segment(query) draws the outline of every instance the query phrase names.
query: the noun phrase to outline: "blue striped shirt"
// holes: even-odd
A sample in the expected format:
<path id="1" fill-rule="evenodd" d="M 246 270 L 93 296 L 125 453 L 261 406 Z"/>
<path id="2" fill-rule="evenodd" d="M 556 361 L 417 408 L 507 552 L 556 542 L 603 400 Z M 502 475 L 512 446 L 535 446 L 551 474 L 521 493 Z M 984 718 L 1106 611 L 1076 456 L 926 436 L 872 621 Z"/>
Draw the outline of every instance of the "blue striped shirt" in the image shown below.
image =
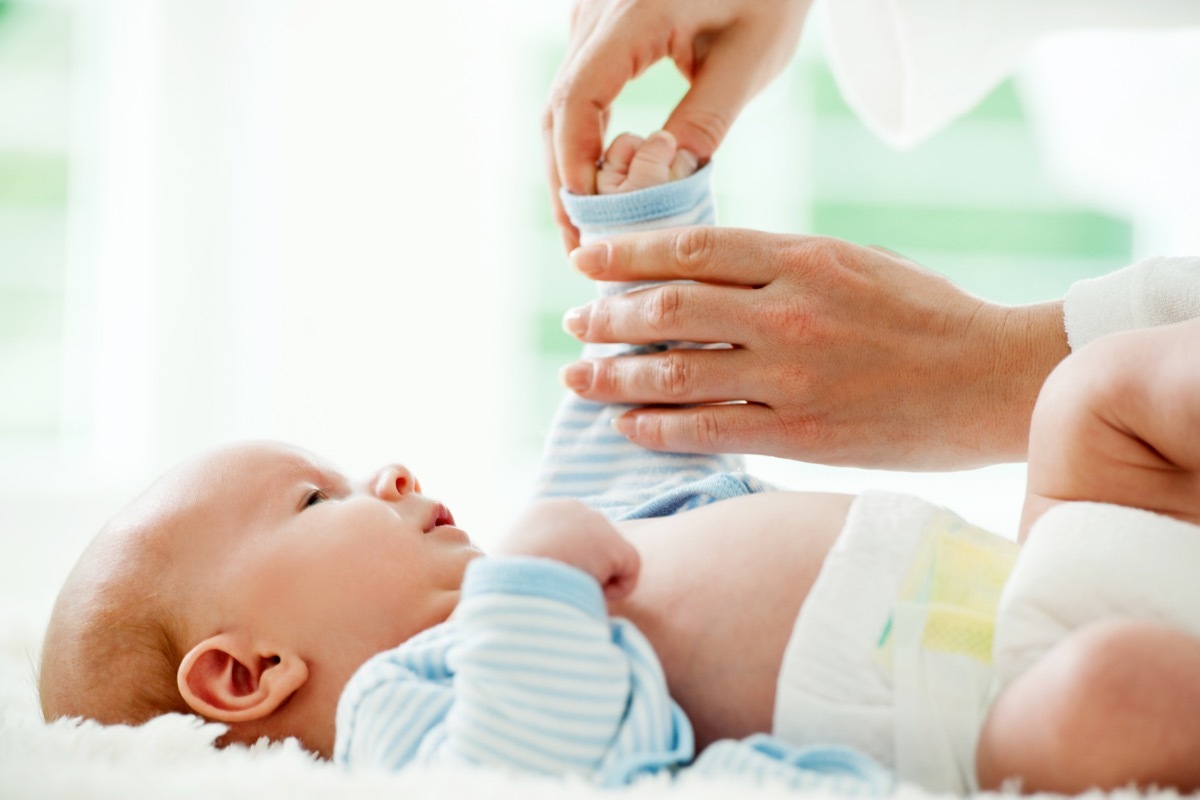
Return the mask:
<path id="1" fill-rule="evenodd" d="M 628 621 L 609 618 L 597 581 L 575 568 L 542 558 L 493 557 L 470 562 L 453 618 L 368 661 L 350 680 L 338 704 L 335 760 L 346 765 L 398 769 L 410 764 L 473 764 L 555 775 L 580 775 L 606 786 L 626 784 L 640 776 L 690 765 L 689 772 L 732 775 L 848 794 L 879 794 L 891 790 L 891 775 L 864 755 L 842 748 L 797 749 L 766 735 L 715 743 L 694 761 L 693 728 L 670 697 L 658 658 L 642 634 Z M 569 394 L 561 404 L 548 438 L 536 495 L 579 498 L 614 519 L 663 516 L 768 487 L 743 471 L 737 456 L 658 453 L 637 447 L 611 429 L 610 420 L 626 407 L 593 403 Z M 708 166 L 688 179 L 629 194 L 581 197 L 564 195 L 565 205 L 585 242 L 610 233 L 713 222 Z M 585 357 L 689 347 L 686 343 L 646 346 L 586 346 Z M 628 291 L 643 284 L 603 284 L 602 293 Z"/>
<path id="2" fill-rule="evenodd" d="M 608 617 L 599 584 L 585 572 L 549 559 L 511 556 L 476 559 L 468 565 L 460 602 L 452 618 L 373 658 L 357 671 L 343 693 L 338 708 L 335 760 L 344 765 L 398 770 L 408 765 L 474 765 L 550 775 L 579 775 L 604 786 L 618 786 L 664 770 L 674 771 L 691 763 L 694 751 L 691 724 L 669 695 L 660 663 L 645 637 L 627 621 Z M 891 789 L 891 775 L 865 756 L 844 748 L 795 748 L 771 737 L 755 736 L 743 741 L 724 740 L 708 747 L 689 769 L 696 773 L 744 777 L 802 788 L 817 788 L 849 795 L 876 795 Z"/>

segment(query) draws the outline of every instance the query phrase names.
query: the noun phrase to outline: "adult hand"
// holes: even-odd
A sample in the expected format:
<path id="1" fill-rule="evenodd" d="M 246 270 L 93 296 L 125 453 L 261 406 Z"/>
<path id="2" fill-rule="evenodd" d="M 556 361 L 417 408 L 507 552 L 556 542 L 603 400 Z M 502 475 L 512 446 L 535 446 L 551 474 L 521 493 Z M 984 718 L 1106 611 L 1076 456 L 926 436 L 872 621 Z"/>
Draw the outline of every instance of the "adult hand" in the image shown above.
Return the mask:
<path id="1" fill-rule="evenodd" d="M 543 118 L 547 168 L 555 216 L 569 251 L 578 245 L 578 233 L 567 218 L 558 195 L 561 185 L 576 194 L 594 194 L 596 165 L 602 153 L 609 108 L 625 84 L 662 58 L 669 56 L 692 86 L 663 126 L 702 163 L 711 157 L 745 104 L 783 68 L 794 50 L 811 0 L 579 0 L 573 9 L 567 53 L 554 82 Z"/>
<path id="2" fill-rule="evenodd" d="M 633 410 L 614 421 L 617 429 L 645 448 L 668 451 L 757 453 L 831 464 L 914 469 L 951 469 L 1024 458 L 1032 409 L 1043 379 L 1068 352 L 1060 302 L 1026 307 L 993 306 L 967 294 L 945 278 L 889 252 L 823 237 L 780 235 L 728 228 L 694 227 L 619 236 L 572 252 L 572 265 L 591 278 L 610 281 L 691 279 L 697 284 L 668 284 L 598 300 L 568 313 L 563 324 L 583 341 L 644 343 L 671 340 L 732 344 L 732 349 L 683 350 L 594 360 L 581 397 L 603 402 L 666 405 Z"/>

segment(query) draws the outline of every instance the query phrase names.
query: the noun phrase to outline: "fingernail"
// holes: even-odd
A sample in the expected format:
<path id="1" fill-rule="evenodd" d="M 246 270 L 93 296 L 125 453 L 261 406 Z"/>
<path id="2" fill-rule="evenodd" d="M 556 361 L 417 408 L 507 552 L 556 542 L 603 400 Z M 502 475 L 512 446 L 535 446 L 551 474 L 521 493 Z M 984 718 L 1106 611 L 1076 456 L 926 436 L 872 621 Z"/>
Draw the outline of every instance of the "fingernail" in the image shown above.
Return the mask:
<path id="1" fill-rule="evenodd" d="M 582 273 L 590 277 L 595 277 L 603 272 L 609 260 L 610 252 L 610 243 L 604 242 L 580 247 L 571 252 L 569 259 L 573 267 Z"/>
<path id="2" fill-rule="evenodd" d="M 687 166 L 690 171 L 695 171 L 699 164 L 699 160 L 697 156 L 689 150 L 685 149 L 681 149 L 677 151 L 676 157 L 684 160 Z"/>
<path id="3" fill-rule="evenodd" d="M 636 432 L 636 420 L 632 417 L 628 416 L 612 417 L 611 424 L 612 428 L 620 434 L 626 437 L 630 437 Z"/>
<path id="4" fill-rule="evenodd" d="M 578 362 L 563 368 L 560 372 L 560 379 L 564 386 L 576 392 L 586 391 L 591 386 L 593 375 L 593 365 L 589 362 Z"/>
<path id="5" fill-rule="evenodd" d="M 577 337 L 581 337 L 585 335 L 587 331 L 590 312 L 590 304 L 568 310 L 564 315 L 562 322 L 562 326 L 564 331 Z"/>

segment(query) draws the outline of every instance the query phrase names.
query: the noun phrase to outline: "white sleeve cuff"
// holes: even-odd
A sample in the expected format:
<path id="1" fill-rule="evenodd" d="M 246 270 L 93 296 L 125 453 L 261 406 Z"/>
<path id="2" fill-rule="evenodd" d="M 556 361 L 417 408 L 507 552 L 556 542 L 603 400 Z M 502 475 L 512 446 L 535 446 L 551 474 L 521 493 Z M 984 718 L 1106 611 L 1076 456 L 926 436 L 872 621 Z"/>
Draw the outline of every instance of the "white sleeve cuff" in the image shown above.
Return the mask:
<path id="1" fill-rule="evenodd" d="M 1107 275 L 1074 283 L 1068 290 L 1064 304 L 1064 320 L 1069 344 L 1074 351 L 1103 336 L 1115 332 L 1163 325 L 1200 317 L 1200 257 L 1153 257 Z"/>

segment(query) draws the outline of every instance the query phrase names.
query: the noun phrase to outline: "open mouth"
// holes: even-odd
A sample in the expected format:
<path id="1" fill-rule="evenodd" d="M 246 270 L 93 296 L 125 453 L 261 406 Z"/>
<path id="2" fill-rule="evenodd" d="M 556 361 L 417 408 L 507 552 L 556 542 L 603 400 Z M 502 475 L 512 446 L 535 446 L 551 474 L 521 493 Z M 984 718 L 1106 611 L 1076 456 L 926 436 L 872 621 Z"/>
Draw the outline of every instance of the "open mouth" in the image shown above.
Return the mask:
<path id="1" fill-rule="evenodd" d="M 451 526 L 455 524 L 454 518 L 450 511 L 445 505 L 438 503 L 435 507 L 432 521 L 426 532 L 440 526 L 449 525 Z"/>

